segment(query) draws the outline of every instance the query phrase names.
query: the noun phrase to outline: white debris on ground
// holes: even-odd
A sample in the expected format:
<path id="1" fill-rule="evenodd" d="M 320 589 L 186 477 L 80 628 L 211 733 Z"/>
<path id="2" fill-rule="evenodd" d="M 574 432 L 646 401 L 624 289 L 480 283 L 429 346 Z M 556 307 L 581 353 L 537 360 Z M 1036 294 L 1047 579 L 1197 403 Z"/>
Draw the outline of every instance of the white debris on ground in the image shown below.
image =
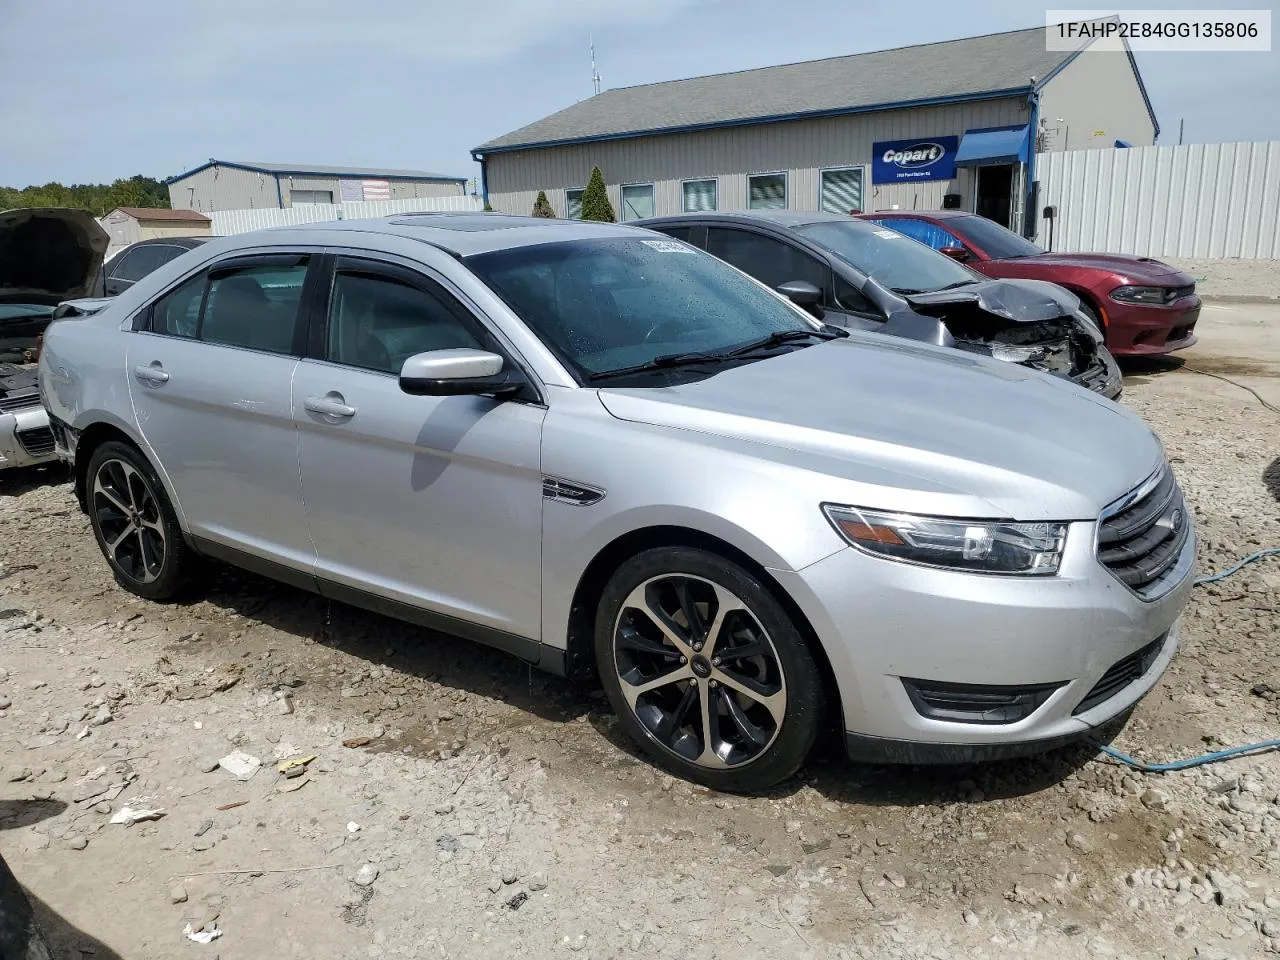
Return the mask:
<path id="1" fill-rule="evenodd" d="M 1280 951 L 1280 755 L 1261 755 L 1165 776 L 1140 775 L 1084 750 L 986 767 L 922 770 L 850 766 L 833 747 L 799 778 L 760 798 L 719 795 L 660 774 L 627 745 L 599 695 L 537 673 L 501 654 L 353 610 L 236 572 L 213 567 L 191 601 L 161 606 L 133 599 L 112 584 L 69 487 L 35 476 L 0 483 L 0 849 L 21 881 L 64 922 L 49 933 L 68 950 L 96 948 L 98 957 L 176 956 L 189 938 L 219 938 L 209 957 L 427 957 L 878 958 L 1257 957 Z M 1156 761 L 1276 736 L 1280 720 L 1280 561 L 1265 561 L 1194 594 L 1179 658 L 1116 741 L 1125 752 Z M 1231 385 L 1176 372 L 1135 377 L 1125 399 L 1160 431 L 1200 524 L 1205 571 L 1280 540 L 1280 421 Z M 157 821 L 125 812 L 137 807 L 166 814 Z M 307 789 L 280 793 L 305 775 Z"/>

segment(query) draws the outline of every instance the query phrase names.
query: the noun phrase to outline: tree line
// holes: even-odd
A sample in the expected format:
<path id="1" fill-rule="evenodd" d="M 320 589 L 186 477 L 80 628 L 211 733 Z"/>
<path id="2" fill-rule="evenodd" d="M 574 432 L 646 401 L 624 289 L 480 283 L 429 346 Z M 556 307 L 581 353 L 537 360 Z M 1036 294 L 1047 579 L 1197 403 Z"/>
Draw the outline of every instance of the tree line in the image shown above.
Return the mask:
<path id="1" fill-rule="evenodd" d="M 37 207 L 56 207 L 84 209 L 100 217 L 120 206 L 152 208 L 167 208 L 171 207 L 168 188 L 162 181 L 139 174 L 127 179 L 118 179 L 109 184 L 75 184 L 69 186 L 56 182 L 30 186 L 20 189 L 0 186 L 0 210 Z"/>

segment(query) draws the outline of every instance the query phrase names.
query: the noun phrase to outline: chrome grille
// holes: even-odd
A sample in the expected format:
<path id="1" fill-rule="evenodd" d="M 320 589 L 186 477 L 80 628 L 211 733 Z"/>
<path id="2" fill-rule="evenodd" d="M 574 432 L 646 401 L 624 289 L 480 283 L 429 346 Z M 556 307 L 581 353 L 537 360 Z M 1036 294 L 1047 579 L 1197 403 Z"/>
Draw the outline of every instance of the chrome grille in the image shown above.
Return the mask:
<path id="1" fill-rule="evenodd" d="M 30 394 L 25 396 L 9 397 L 0 397 L 0 413 L 8 413 L 40 406 L 41 402 L 38 394 Z"/>
<path id="2" fill-rule="evenodd" d="M 1191 523 L 1183 496 L 1168 465 L 1161 471 L 1103 512 L 1100 521 L 1097 542 L 1097 558 L 1116 578 L 1145 599 L 1153 599 L 1166 591 L 1161 580 L 1177 563 L 1190 532 Z"/>

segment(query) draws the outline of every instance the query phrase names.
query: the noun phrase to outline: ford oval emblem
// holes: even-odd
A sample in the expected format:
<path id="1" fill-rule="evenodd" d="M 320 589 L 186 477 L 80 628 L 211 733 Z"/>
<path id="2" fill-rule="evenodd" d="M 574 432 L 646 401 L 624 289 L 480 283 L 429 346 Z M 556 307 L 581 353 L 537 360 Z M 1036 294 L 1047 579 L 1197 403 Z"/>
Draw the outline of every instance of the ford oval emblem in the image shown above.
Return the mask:
<path id="1" fill-rule="evenodd" d="M 945 154 L 945 149 L 939 144 L 931 142 L 921 142 L 899 150 L 888 149 L 883 156 L 883 161 L 904 169 L 915 169 L 929 166 L 942 159 Z"/>

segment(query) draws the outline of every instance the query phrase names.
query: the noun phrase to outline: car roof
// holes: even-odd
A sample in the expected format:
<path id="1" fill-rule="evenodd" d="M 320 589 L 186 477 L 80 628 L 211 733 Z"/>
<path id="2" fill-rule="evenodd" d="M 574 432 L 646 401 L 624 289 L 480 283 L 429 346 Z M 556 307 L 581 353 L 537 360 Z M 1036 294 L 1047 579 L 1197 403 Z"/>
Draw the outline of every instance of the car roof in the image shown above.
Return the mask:
<path id="1" fill-rule="evenodd" d="M 822 222 L 854 222 L 850 215 L 811 211 L 775 210 L 751 210 L 720 212 L 690 213 L 644 219 L 633 223 L 638 226 L 672 225 L 687 222 L 710 223 L 714 222 L 733 223 L 754 223 L 791 228 Z"/>
<path id="2" fill-rule="evenodd" d="M 460 257 L 519 247 L 573 240 L 647 236 L 648 231 L 630 226 L 583 221 L 514 216 L 494 213 L 440 213 L 401 214 L 375 219 L 334 221 L 273 228 L 267 231 L 275 241 L 290 233 L 306 234 L 308 238 L 330 234 L 333 242 L 342 244 L 344 234 L 359 232 L 396 236 L 425 242 Z"/>
<path id="3" fill-rule="evenodd" d="M 969 211 L 957 210 L 915 210 L 913 211 L 883 211 L 861 214 L 866 218 L 897 217 L 914 217 L 943 220 L 950 219 L 960 219 L 977 215 Z"/>
<path id="4" fill-rule="evenodd" d="M 189 248 L 193 248 L 210 240 L 211 236 L 169 236 L 144 239 L 131 244 L 130 248 L 145 245 L 160 245 L 181 246 Z"/>

